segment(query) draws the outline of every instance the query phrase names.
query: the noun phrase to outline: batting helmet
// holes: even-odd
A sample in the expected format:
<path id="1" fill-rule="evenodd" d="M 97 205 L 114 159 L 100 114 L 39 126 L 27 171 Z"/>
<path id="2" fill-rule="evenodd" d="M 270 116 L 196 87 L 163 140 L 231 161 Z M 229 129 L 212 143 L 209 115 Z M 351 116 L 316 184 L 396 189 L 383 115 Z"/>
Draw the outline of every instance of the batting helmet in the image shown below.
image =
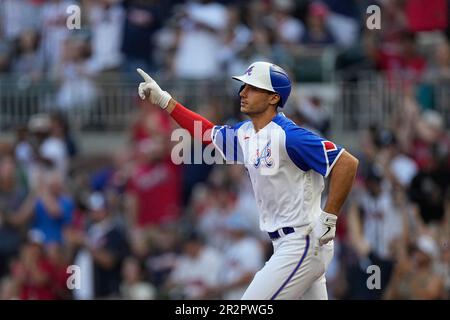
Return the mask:
<path id="1" fill-rule="evenodd" d="M 280 98 L 279 106 L 283 107 L 289 97 L 291 90 L 291 82 L 286 72 L 280 67 L 274 64 L 266 62 L 255 62 L 250 65 L 242 76 L 233 76 L 233 79 L 238 80 L 255 87 L 279 94 Z"/>

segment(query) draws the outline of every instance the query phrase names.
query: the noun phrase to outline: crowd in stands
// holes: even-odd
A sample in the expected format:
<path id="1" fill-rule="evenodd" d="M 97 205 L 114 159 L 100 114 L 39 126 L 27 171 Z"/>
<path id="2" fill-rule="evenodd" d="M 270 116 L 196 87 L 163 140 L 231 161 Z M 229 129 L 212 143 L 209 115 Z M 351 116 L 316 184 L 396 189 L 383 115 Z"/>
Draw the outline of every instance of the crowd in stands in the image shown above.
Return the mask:
<path id="1" fill-rule="evenodd" d="M 303 70 L 312 71 L 314 81 L 322 81 L 317 66 L 306 63 L 308 54 L 319 55 L 331 49 L 337 52 L 334 69 L 342 81 L 357 83 L 372 74 L 380 75 L 387 84 L 385 90 L 396 92 L 400 99 L 379 102 L 388 106 L 391 114 L 389 123 L 374 123 L 355 135 L 354 153 L 361 162 L 354 187 L 339 217 L 334 259 L 326 273 L 330 299 L 450 299 L 450 112 L 440 108 L 433 94 L 436 87 L 445 88 L 450 79 L 449 24 L 447 2 L 438 0 L 421 1 L 283 0 L 248 1 L 66 0 L 3 0 L 0 5 L 0 76 L 9 75 L 25 88 L 48 80 L 59 88 L 50 112 L 37 112 L 16 129 L 13 144 L 3 140 L 0 132 L 0 299 L 239 299 L 252 278 L 271 254 L 272 244 L 267 234 L 259 230 L 258 212 L 251 185 L 243 167 L 236 165 L 175 165 L 171 159 L 172 143 L 170 136 L 176 125 L 163 110 L 144 102 L 135 102 L 134 119 L 127 128 L 127 141 L 107 154 L 89 157 L 79 147 L 79 138 L 72 130 L 65 111 L 92 103 L 103 92 L 98 79 L 106 77 L 120 83 L 140 82 L 135 70 L 138 66 L 162 82 L 171 81 L 177 85 L 166 89 L 176 96 L 176 90 L 194 83 L 206 99 L 180 101 L 217 124 L 237 122 L 242 118 L 236 106 L 223 111 L 210 101 L 211 86 L 234 74 L 240 74 L 254 60 L 267 60 L 284 66 L 296 82 L 308 81 Z M 304 99 L 294 90 L 285 111 L 297 124 L 333 139 L 333 113 L 319 97 Z M 381 30 L 368 30 L 366 8 L 373 3 L 381 7 Z M 81 27 L 78 31 L 66 28 L 71 4 L 80 7 Z M 367 285 L 370 265 L 380 266 L 381 288 L 370 289 Z M 81 277 L 75 289 L 67 285 L 71 275 L 68 266 L 79 265 Z M 440 18 L 426 19 L 429 11 L 442 13 Z M 426 4 L 431 10 L 419 10 Z"/>

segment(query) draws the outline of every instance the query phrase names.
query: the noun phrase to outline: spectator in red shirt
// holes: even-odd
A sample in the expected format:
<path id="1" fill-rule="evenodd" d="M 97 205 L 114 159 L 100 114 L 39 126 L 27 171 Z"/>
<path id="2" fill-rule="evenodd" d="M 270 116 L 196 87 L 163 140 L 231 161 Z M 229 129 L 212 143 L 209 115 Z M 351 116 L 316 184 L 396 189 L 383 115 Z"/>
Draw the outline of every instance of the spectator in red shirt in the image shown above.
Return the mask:
<path id="1" fill-rule="evenodd" d="M 46 252 L 50 265 L 52 269 L 51 276 L 51 282 L 55 299 L 66 300 L 72 298 L 71 291 L 68 289 L 67 282 L 69 275 L 67 271 L 69 266 L 68 260 L 63 251 L 63 247 L 56 242 L 46 245 Z"/>
<path id="2" fill-rule="evenodd" d="M 19 287 L 19 298 L 22 300 L 53 300 L 57 298 L 53 290 L 52 277 L 52 273 L 53 269 L 44 252 L 43 241 L 43 236 L 41 232 L 35 230 L 31 230 L 29 236 L 29 240 L 21 248 L 19 259 L 11 265 L 11 272 Z"/>
<path id="3" fill-rule="evenodd" d="M 382 72 L 384 70 L 389 81 L 401 80 L 405 81 L 405 84 L 410 85 L 414 84 L 420 79 L 426 68 L 426 61 L 423 56 L 420 55 L 417 49 L 416 40 L 416 36 L 413 32 L 405 31 L 400 33 L 396 42 L 397 46 L 382 49 L 379 53 L 378 58 L 378 65 Z"/>
<path id="4" fill-rule="evenodd" d="M 180 168 L 172 163 L 170 156 L 170 151 L 162 135 L 156 135 L 150 140 L 144 140 L 139 143 L 137 149 L 136 163 L 131 173 L 127 187 L 128 221 L 131 227 L 136 227 L 140 228 L 165 223 L 172 222 L 178 218 L 180 214 L 180 201 L 181 197 L 180 182 Z"/>
<path id="5" fill-rule="evenodd" d="M 139 99 L 138 103 L 140 108 L 139 108 L 134 122 L 131 127 L 131 141 L 135 144 L 150 138 L 150 139 L 156 134 L 163 133 L 169 135 L 171 127 L 170 118 L 166 112 L 157 108 L 150 108 L 147 102 Z"/>

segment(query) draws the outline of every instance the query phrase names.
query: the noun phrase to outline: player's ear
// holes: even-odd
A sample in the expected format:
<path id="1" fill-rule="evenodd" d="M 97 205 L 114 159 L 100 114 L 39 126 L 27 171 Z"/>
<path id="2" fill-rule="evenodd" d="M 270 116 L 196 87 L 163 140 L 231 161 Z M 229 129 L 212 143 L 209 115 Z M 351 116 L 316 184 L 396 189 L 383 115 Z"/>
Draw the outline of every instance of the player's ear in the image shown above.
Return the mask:
<path id="1" fill-rule="evenodd" d="M 279 94 L 275 93 L 274 93 L 270 95 L 269 103 L 272 105 L 278 106 L 281 101 L 281 98 Z"/>

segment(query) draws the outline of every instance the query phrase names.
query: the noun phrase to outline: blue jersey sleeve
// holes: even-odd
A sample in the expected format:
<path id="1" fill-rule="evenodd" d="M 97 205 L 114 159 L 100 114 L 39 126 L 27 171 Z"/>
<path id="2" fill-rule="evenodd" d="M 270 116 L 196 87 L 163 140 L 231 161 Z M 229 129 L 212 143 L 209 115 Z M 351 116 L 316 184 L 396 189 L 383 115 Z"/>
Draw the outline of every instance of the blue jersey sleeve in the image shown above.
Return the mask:
<path id="1" fill-rule="evenodd" d="M 322 176 L 327 177 L 338 158 L 344 150 L 342 147 L 315 134 L 308 130 L 292 125 L 286 131 L 286 146 L 287 152 L 290 158 L 301 170 L 306 171 L 311 169 L 321 174 Z"/>
<path id="2" fill-rule="evenodd" d="M 214 126 L 211 134 L 213 144 L 220 153 L 225 160 L 231 162 L 239 163 L 243 163 L 243 154 L 242 149 L 238 140 L 238 134 L 237 132 L 240 126 L 246 122 L 246 121 L 237 124 L 233 126 L 226 125 L 220 126 Z"/>

